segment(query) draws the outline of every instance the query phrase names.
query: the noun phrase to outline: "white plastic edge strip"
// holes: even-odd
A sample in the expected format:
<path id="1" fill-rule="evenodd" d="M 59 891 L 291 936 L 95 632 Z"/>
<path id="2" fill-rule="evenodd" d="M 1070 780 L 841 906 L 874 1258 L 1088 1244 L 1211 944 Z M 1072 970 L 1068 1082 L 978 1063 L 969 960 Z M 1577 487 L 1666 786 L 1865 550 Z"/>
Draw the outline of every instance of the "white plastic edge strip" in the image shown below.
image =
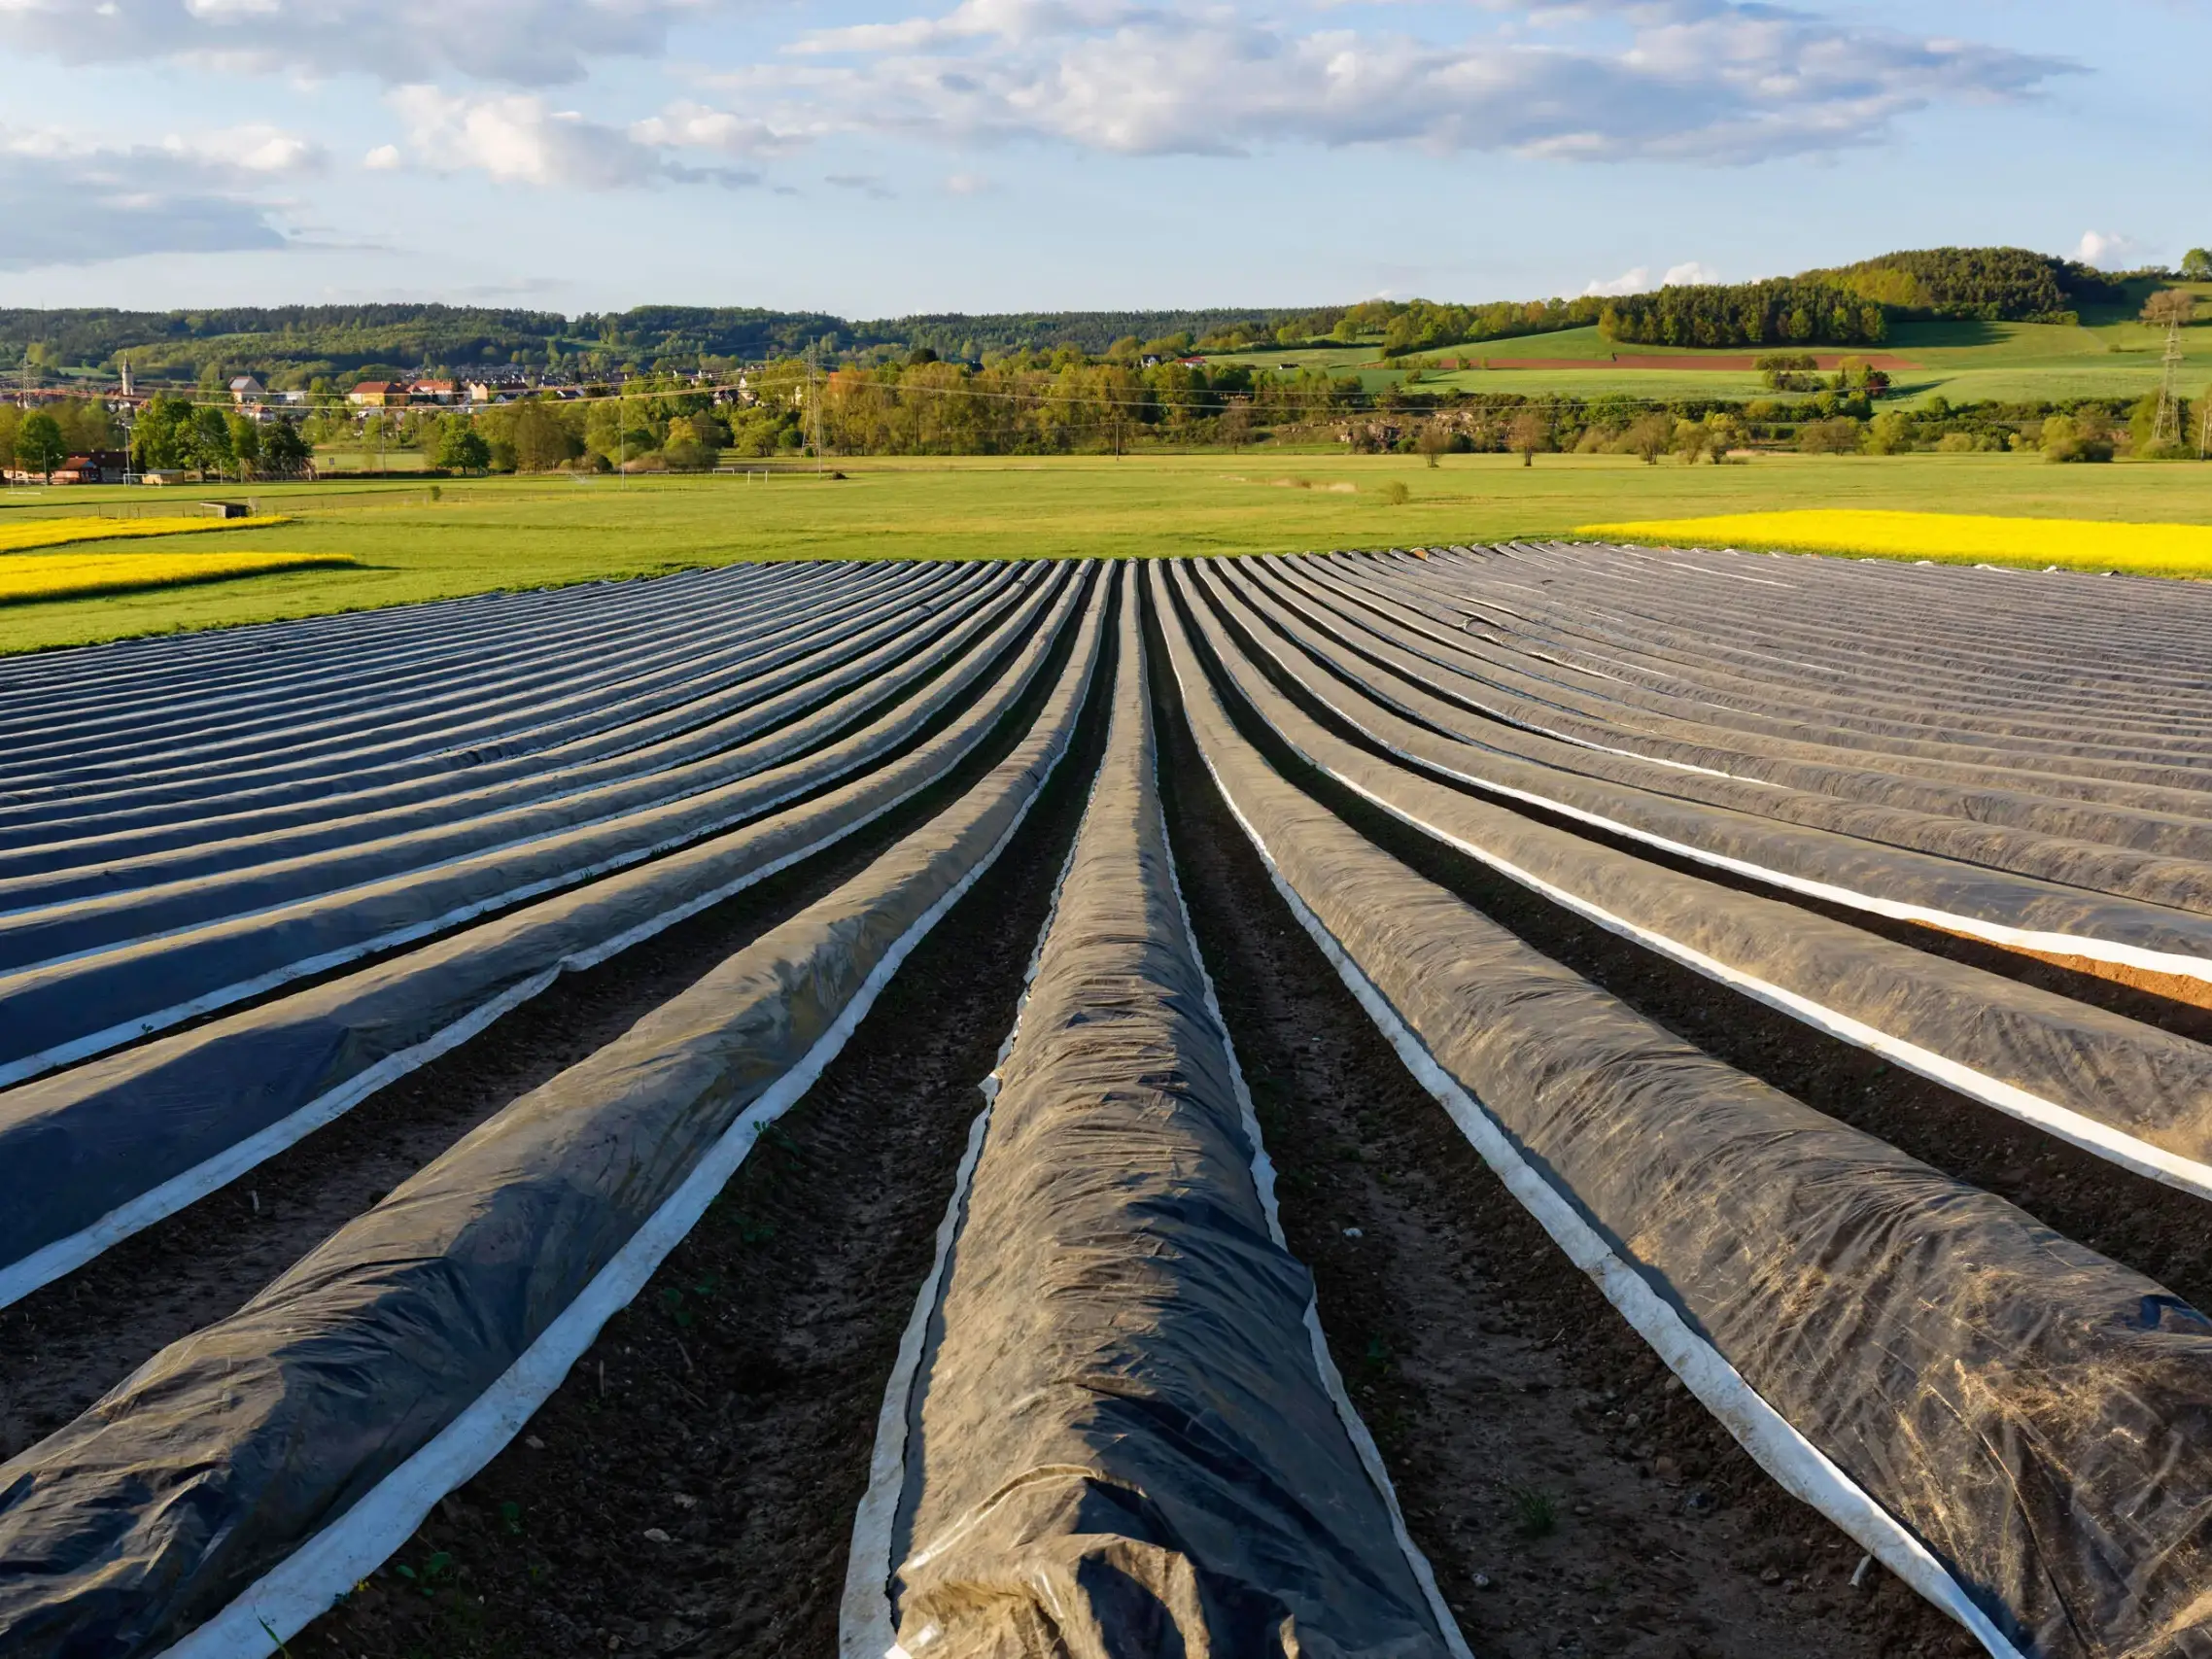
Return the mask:
<path id="1" fill-rule="evenodd" d="M 968 1198 L 1003 1078 L 1003 1070 L 1016 1046 L 1043 956 L 1081 841 L 1081 819 L 1057 875 L 1026 967 L 1013 1023 L 997 1051 L 992 1071 L 978 1086 L 985 1103 L 972 1123 L 945 1214 L 936 1234 L 933 1259 L 901 1339 L 878 1419 L 867 1488 L 855 1511 L 839 1620 L 839 1659 L 906 1659 L 897 1639 L 888 1593 L 897 1564 L 890 1558 L 897 1503 L 905 1486 L 909 1414 L 929 1321 L 938 1305 L 952 1246 L 964 1225 Z M 1103 778 L 1102 766 L 1086 796 L 1085 820 Z"/>
<path id="2" fill-rule="evenodd" d="M 1770 1404 L 1612 1250 L 1562 1195 L 1527 1163 L 1485 1110 L 1434 1056 L 1285 879 L 1263 839 L 1201 747 L 1208 771 L 1289 907 L 1414 1076 L 1435 1097 L 1505 1186 L 1695 1396 L 1780 1485 L 1829 1518 L 1909 1586 L 1966 1629 L 1994 1659 L 2030 1659 L 2011 1643 L 1926 1548 Z"/>
<path id="3" fill-rule="evenodd" d="M 1880 1054 L 1897 1064 L 2067 1141 L 2099 1158 L 2199 1197 L 2212 1199 L 2212 1164 L 2165 1150 L 2113 1125 L 1922 1047 L 1698 950 L 1665 933 L 1642 925 L 1526 870 L 1480 845 L 1432 822 L 1310 753 L 1255 708 L 1260 719 L 1301 760 L 1393 816 L 1620 937 L 1628 938 L 1832 1036 Z"/>
<path id="4" fill-rule="evenodd" d="M 790 1110 L 843 1048 L 907 956 L 995 862 L 1020 830 L 1072 741 L 1073 723 L 998 841 L 891 946 L 836 1020 L 798 1062 L 735 1122 L 674 1193 L 496 1383 L 442 1431 L 334 1521 L 231 1602 L 222 1612 L 162 1652 L 157 1659 L 259 1659 L 277 1650 L 402 1545 L 439 1500 L 473 1476 L 509 1443 L 590 1346 L 607 1320 L 634 1299 L 743 1161 L 763 1127 Z"/>
<path id="5" fill-rule="evenodd" d="M 1683 857 L 1813 897 L 1898 919 L 1919 922 L 2015 949 L 2091 959 L 2212 983 L 2212 957 L 2193 956 L 2080 936 L 2019 928 L 1920 905 L 1886 899 L 1778 870 L 1676 841 L 1532 791 L 1521 790 L 1405 750 L 1377 734 L 1324 694 L 1308 685 L 1310 693 L 1336 716 L 1402 761 L 1490 793 L 1536 806 Z"/>
<path id="6" fill-rule="evenodd" d="M 866 764 L 864 755 L 831 778 L 798 781 L 783 793 L 685 830 L 647 847 L 628 848 L 618 853 L 456 908 L 446 913 L 369 939 L 294 962 L 0 1065 L 1 1089 L 135 1041 L 206 1013 L 258 996 L 280 985 L 383 952 L 551 891 L 574 885 L 656 856 L 760 816 Z M 928 714 L 917 708 L 909 709 L 896 730 L 911 730 L 916 713 Z M 144 941 L 101 948 L 102 954 L 127 950 Z"/>

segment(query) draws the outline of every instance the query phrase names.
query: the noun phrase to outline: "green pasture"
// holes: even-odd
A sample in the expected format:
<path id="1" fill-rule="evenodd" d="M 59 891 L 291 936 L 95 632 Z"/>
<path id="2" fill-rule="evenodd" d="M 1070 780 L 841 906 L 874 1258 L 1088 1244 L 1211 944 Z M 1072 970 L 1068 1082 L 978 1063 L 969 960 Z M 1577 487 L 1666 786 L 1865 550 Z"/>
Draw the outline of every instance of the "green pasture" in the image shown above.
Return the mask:
<path id="1" fill-rule="evenodd" d="M 1899 403 L 1913 407 L 1940 395 L 1952 403 L 2138 397 L 2160 388 L 2165 333 L 2123 313 L 2086 318 L 2083 326 L 1959 322 L 1899 323 L 1879 351 L 1911 360 L 1917 368 L 1892 371 Z M 1717 351 L 1615 342 L 1594 326 L 1548 334 L 1434 348 L 1419 355 L 1474 360 L 1582 359 L 1590 367 L 1533 369 L 1481 368 L 1423 372 L 1422 386 L 1471 392 L 1587 397 L 1623 396 L 1658 401 L 1699 397 L 1748 399 L 1770 395 L 1757 373 L 1691 368 L 1699 358 L 1751 356 L 1748 347 Z M 1369 392 L 1403 382 L 1405 369 L 1378 367 L 1378 348 L 1371 344 L 1247 351 L 1209 360 L 1277 370 L 1315 368 L 1336 375 L 1356 374 Z M 2212 316 L 2186 330 L 2185 390 L 2194 398 L 2212 384 Z M 1681 370 L 1615 368 L 1607 362 L 1614 354 L 1682 359 Z M 2198 291 L 2200 305 L 2212 300 L 2212 285 L 2182 285 Z"/>
<path id="2" fill-rule="evenodd" d="M 1866 507 L 2135 521 L 2212 523 L 2212 468 L 2178 463 L 2059 467 L 2030 456 L 1770 457 L 1725 466 L 1644 465 L 1633 458 L 1544 456 L 1529 468 L 1510 456 L 1448 456 L 1433 470 L 1416 458 L 1251 452 L 1109 458 L 842 461 L 843 480 L 795 471 L 745 477 L 604 479 L 585 484 L 532 478 L 445 483 L 436 501 L 422 484 L 256 486 L 254 499 L 294 521 L 271 529 L 222 533 L 223 547 L 344 552 L 363 561 L 359 569 L 299 571 L 131 596 L 14 605 L 0 610 L 0 650 L 9 651 L 414 602 L 496 589 L 538 587 L 755 559 L 1076 557 L 1220 554 L 1419 544 L 1557 535 L 1586 523 L 1803 507 Z M 0 522 L 112 501 L 137 506 L 148 491 L 88 490 L 0 496 Z M 186 551 L 201 536 L 163 537 L 163 551 Z"/>

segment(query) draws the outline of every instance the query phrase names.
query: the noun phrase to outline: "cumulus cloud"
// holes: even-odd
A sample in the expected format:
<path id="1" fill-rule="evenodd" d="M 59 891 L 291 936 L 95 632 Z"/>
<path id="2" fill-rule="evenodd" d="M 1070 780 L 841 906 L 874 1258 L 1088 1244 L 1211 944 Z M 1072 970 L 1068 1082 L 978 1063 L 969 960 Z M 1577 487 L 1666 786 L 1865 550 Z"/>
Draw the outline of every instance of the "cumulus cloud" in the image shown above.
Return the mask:
<path id="1" fill-rule="evenodd" d="M 714 183 L 734 188 L 759 184 L 758 173 L 718 167 L 690 167 L 671 157 L 656 137 L 592 121 L 577 112 L 553 109 L 539 93 L 452 94 L 431 85 L 394 88 L 387 98 L 407 126 L 406 157 L 427 170 L 442 173 L 480 172 L 499 182 L 593 190 L 611 190 L 662 183 Z M 389 146 L 371 154 L 369 165 L 396 165 Z"/>
<path id="2" fill-rule="evenodd" d="M 2143 263 L 2147 251 L 2143 244 L 2134 238 L 2118 232 L 2089 230 L 2084 233 L 2072 256 L 2077 261 L 2096 267 L 2111 269 L 2126 269 Z"/>
<path id="3" fill-rule="evenodd" d="M 968 171 L 950 173 L 944 181 L 944 187 L 948 193 L 957 196 L 973 196 L 988 193 L 996 188 L 993 180 L 985 174 Z"/>
<path id="4" fill-rule="evenodd" d="M 271 128 L 250 127 L 126 147 L 89 144 L 64 133 L 0 130 L 0 269 L 92 263 L 142 255 L 283 249 L 290 241 L 275 222 L 283 204 L 266 195 L 274 176 L 308 170 L 321 158 L 315 148 Z"/>
<path id="5" fill-rule="evenodd" d="M 1584 296 L 1616 296 L 1648 293 L 1652 287 L 1650 267 L 1641 265 L 1632 268 L 1620 276 L 1609 280 L 1592 280 L 1583 291 Z"/>
<path id="6" fill-rule="evenodd" d="M 1550 24 L 1534 38 L 1526 27 L 1475 32 L 1452 43 L 1353 28 L 1307 30 L 1222 6 L 1171 9 L 1107 0 L 965 0 L 943 15 L 818 31 L 800 40 L 789 63 L 727 78 L 755 97 L 808 111 L 815 121 L 963 142 L 1040 137 L 1120 154 L 1241 154 L 1271 143 L 1412 144 L 1442 152 L 1494 150 L 1576 160 L 1655 159 L 1732 164 L 1878 142 L 1900 118 L 1938 103 L 2024 99 L 2073 65 L 1963 40 L 1925 38 L 1746 0 L 1599 0 L 1491 7 Z"/>
<path id="7" fill-rule="evenodd" d="M 1646 293 L 1658 288 L 1718 284 L 1722 279 L 1718 270 L 1698 261 L 1689 261 L 1669 267 L 1655 283 L 1650 266 L 1640 265 L 1614 279 L 1591 281 L 1582 292 L 1586 296 L 1614 296 Z"/>
<path id="8" fill-rule="evenodd" d="M 414 83 L 452 73 L 527 86 L 580 80 L 595 58 L 611 55 L 659 56 L 673 22 L 721 8 L 722 0 L 105 0 L 95 7 L 81 0 L 0 0 L 0 17 L 12 52 L 41 52 L 74 62 L 190 59 L 259 71 L 302 70 L 322 74 L 367 72 L 393 83 Z"/>

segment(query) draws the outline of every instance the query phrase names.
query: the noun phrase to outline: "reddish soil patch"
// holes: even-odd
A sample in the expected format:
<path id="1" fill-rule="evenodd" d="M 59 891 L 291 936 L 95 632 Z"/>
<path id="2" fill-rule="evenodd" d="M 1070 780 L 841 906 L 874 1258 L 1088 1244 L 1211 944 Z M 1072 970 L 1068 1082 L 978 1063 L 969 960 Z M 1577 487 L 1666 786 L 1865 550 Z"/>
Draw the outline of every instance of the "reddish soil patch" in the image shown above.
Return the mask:
<path id="1" fill-rule="evenodd" d="M 1654 370 L 1752 372 L 1758 368 L 1758 355 L 1613 355 L 1608 358 L 1457 359 L 1460 365 L 1503 370 L 1647 369 Z M 1833 372 L 1849 355 L 1858 357 L 1871 367 L 1889 371 L 1917 369 L 1919 364 L 1888 353 L 1815 354 L 1819 369 Z"/>

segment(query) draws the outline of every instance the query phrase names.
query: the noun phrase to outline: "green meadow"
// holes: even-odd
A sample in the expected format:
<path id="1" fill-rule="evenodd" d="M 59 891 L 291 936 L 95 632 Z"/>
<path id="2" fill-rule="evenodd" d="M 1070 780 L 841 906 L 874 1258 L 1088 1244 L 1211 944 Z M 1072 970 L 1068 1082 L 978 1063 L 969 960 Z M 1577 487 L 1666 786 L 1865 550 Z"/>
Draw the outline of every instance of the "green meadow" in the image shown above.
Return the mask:
<path id="1" fill-rule="evenodd" d="M 291 523 L 220 535 L 224 548 L 345 552 L 363 562 L 356 569 L 298 571 L 124 597 L 21 605 L 0 609 L 0 650 L 14 651 L 520 588 L 634 576 L 745 560 L 1158 556 L 1365 548 L 1561 535 L 1583 523 L 1807 507 L 1865 507 L 2128 521 L 2212 522 L 2212 469 L 2187 464 L 2050 465 L 2033 456 L 1762 457 L 1730 466 L 1645 465 L 1625 456 L 1543 456 L 1527 468 L 1513 456 L 1448 456 L 1434 469 L 1415 457 L 1314 455 L 1260 450 L 1123 458 L 846 461 L 842 479 L 794 470 L 752 477 L 447 481 L 435 500 L 423 484 L 280 486 L 204 493 L 252 499 Z M 0 522 L 109 506 L 147 511 L 145 489 L 0 494 Z M 163 537 L 172 553 L 217 537 Z"/>
<path id="2" fill-rule="evenodd" d="M 2080 397 L 2134 397 L 2158 390 L 2161 380 L 2164 331 L 2118 312 L 2089 315 L 2080 327 L 2020 323 L 1928 322 L 1896 324 L 1880 351 L 1906 359 L 1918 366 L 1892 371 L 1896 399 L 1909 408 L 1940 396 L 1953 405 L 1986 401 L 2059 401 Z M 1494 361 L 1580 359 L 1589 367 L 1528 369 L 1486 367 L 1422 372 L 1421 386 L 1468 392 L 1591 397 L 1617 395 L 1658 401 L 1696 397 L 1748 399 L 1770 395 L 1756 372 L 1696 368 L 1700 358 L 1758 355 L 1751 347 L 1706 353 L 1692 348 L 1617 344 L 1593 326 L 1551 333 L 1442 348 L 1422 355 Z M 1210 359 L 1291 373 L 1312 367 L 1335 375 L 1356 374 L 1369 392 L 1403 383 L 1407 368 L 1382 363 L 1375 345 L 1358 344 L 1244 352 Z M 2185 392 L 2195 399 L 2212 384 L 2212 318 L 2185 329 Z M 1615 368 L 1609 360 L 1615 355 L 1680 360 L 1679 369 Z M 2212 312 L 2212 285 L 2181 284 Z"/>

